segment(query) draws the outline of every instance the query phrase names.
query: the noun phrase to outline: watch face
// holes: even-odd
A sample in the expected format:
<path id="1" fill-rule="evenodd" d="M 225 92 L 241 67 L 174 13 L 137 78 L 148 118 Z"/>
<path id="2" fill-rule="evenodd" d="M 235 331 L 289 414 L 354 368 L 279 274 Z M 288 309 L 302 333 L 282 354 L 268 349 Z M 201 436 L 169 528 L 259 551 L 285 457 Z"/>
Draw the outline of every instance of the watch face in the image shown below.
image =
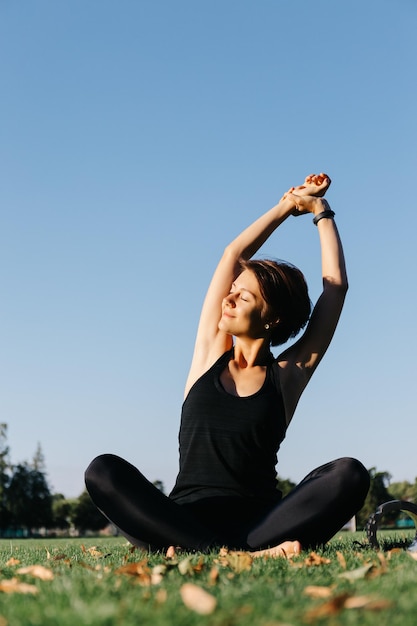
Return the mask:
<path id="1" fill-rule="evenodd" d="M 380 546 L 377 537 L 377 530 L 381 517 L 386 513 L 396 511 L 400 511 L 406 513 L 412 520 L 416 529 L 417 529 L 417 505 L 407 501 L 397 500 L 393 500 L 380 505 L 376 510 L 369 518 L 366 525 L 366 532 L 368 540 L 371 546 L 378 550 Z M 409 551 L 417 552 L 417 532 L 415 537 L 408 547 Z"/>

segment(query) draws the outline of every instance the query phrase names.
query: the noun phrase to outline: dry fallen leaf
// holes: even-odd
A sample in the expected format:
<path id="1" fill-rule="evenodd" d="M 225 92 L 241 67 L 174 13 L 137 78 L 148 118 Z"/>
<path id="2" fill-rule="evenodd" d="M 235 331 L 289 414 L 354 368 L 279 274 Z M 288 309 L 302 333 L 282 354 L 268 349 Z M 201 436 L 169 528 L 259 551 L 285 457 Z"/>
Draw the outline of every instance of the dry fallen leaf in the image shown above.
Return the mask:
<path id="1" fill-rule="evenodd" d="M 191 610 L 202 615 L 207 615 L 213 613 L 217 604 L 216 598 L 200 587 L 191 583 L 186 583 L 180 588 L 180 592 L 183 603 Z"/>
<path id="2" fill-rule="evenodd" d="M 243 571 L 247 571 L 251 569 L 253 561 L 253 557 L 249 552 L 241 551 L 230 551 L 226 548 L 222 548 L 219 553 L 218 563 L 224 567 L 230 567 L 234 572 L 239 573 Z"/>
<path id="3" fill-rule="evenodd" d="M 239 573 L 243 571 L 248 571 L 252 568 L 253 558 L 248 552 L 242 552 L 238 551 L 236 552 L 230 552 L 227 557 L 226 557 L 228 561 L 230 566 L 235 572 Z"/>
<path id="4" fill-rule="evenodd" d="M 71 560 L 64 554 L 57 554 L 59 555 L 55 555 L 52 559 L 54 561 L 58 561 L 65 560 L 63 561 Z"/>
<path id="5" fill-rule="evenodd" d="M 103 556 L 103 553 L 100 551 L 95 548 L 97 547 L 91 547 L 86 551 L 92 556 L 98 558 Z"/>
<path id="6" fill-rule="evenodd" d="M 344 569 L 347 567 L 345 558 L 342 552 L 338 551 L 336 553 L 338 561 L 341 567 Z"/>
<path id="7" fill-rule="evenodd" d="M 204 557 L 201 554 L 198 561 L 193 567 L 194 572 L 199 573 L 204 569 L 205 563 Z"/>
<path id="8" fill-rule="evenodd" d="M 313 550 L 304 560 L 304 565 L 308 567 L 314 566 L 318 566 L 331 563 L 331 560 L 327 558 L 323 557 L 319 555 L 315 552 Z"/>
<path id="9" fill-rule="evenodd" d="M 17 578 L 13 578 L 6 580 L 0 581 L 0 592 L 11 594 L 11 593 L 30 594 L 37 594 L 39 590 L 35 585 L 20 582 Z"/>
<path id="10" fill-rule="evenodd" d="M 401 554 L 403 553 L 403 549 L 399 548 L 394 548 L 388 551 L 388 559 L 391 559 L 393 555 Z"/>
<path id="11" fill-rule="evenodd" d="M 24 567 L 17 569 L 16 573 L 23 575 L 29 575 L 40 579 L 45 581 L 54 579 L 54 575 L 52 571 L 40 565 L 34 565 L 30 566 Z"/>
<path id="12" fill-rule="evenodd" d="M 214 585 L 218 580 L 219 576 L 219 570 L 217 566 L 213 566 L 210 571 L 209 576 L 209 581 L 210 585 Z"/>
<path id="13" fill-rule="evenodd" d="M 317 620 L 328 616 L 337 614 L 342 610 L 349 595 L 348 593 L 343 593 L 320 605 L 306 612 L 305 616 L 305 620 L 307 623 L 311 623 Z"/>
<path id="14" fill-rule="evenodd" d="M 304 588 L 304 594 L 310 597 L 317 598 L 326 598 L 331 597 L 333 591 L 333 587 L 320 586 L 310 585 Z"/>
<path id="15" fill-rule="evenodd" d="M 158 565 L 157 565 L 152 568 L 151 577 L 151 583 L 152 585 L 156 585 L 161 583 L 166 572 L 167 568 L 164 564 L 160 564 Z"/>
<path id="16" fill-rule="evenodd" d="M 171 559 L 175 557 L 176 555 L 175 547 L 173 546 L 169 546 L 166 552 L 166 558 Z"/>
<path id="17" fill-rule="evenodd" d="M 193 567 L 191 561 L 192 557 L 190 556 L 181 560 L 178 564 L 178 569 L 181 575 L 193 574 L 194 572 Z"/>
<path id="18" fill-rule="evenodd" d="M 152 578 L 150 569 L 148 565 L 148 559 L 144 559 L 141 561 L 132 563 L 122 566 L 115 570 L 114 574 L 120 575 L 124 574 L 136 577 L 139 583 L 144 586 L 148 586 L 152 584 Z"/>
<path id="19" fill-rule="evenodd" d="M 392 603 L 385 599 L 377 599 L 370 596 L 352 596 L 354 597 L 347 598 L 344 605 L 344 608 L 349 609 L 362 609 L 378 611 L 379 610 L 384 610 L 391 607 Z"/>
<path id="20" fill-rule="evenodd" d="M 20 560 L 13 557 L 11 557 L 6 563 L 5 565 L 9 567 L 12 566 L 14 566 L 20 564 Z"/>
<path id="21" fill-rule="evenodd" d="M 339 574 L 339 577 L 352 581 L 364 578 L 367 576 L 374 567 L 374 563 L 369 563 L 361 567 L 348 571 Z"/>

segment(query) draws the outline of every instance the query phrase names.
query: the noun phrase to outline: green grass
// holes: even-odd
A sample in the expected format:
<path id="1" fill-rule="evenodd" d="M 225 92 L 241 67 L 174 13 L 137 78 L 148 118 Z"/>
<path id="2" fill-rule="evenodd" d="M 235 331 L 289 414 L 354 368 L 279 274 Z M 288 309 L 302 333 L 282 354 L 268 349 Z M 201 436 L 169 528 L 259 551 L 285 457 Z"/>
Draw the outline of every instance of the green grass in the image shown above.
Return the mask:
<path id="1" fill-rule="evenodd" d="M 163 555 L 148 555 L 131 549 L 123 538 L 19 540 L 0 540 L 0 589 L 5 580 L 16 579 L 16 584 L 25 583 L 35 586 L 37 593 L 0 593 L 0 626 L 136 626 L 144 624 L 155 626 L 235 626 L 291 626 L 313 623 L 340 626 L 354 624 L 366 625 L 415 626 L 417 611 L 417 563 L 404 548 L 405 537 L 414 535 L 405 532 L 394 534 L 378 533 L 383 548 L 379 554 L 367 546 L 362 533 L 342 533 L 316 554 L 331 562 L 312 565 L 308 563 L 309 551 L 289 561 L 282 559 L 255 559 L 247 570 L 239 571 L 241 561 L 219 559 L 219 552 L 206 555 L 180 555 L 168 562 Z M 184 605 L 180 591 L 183 583 L 192 583 L 204 589 L 216 598 L 217 606 L 209 615 L 201 615 Z M 118 568 L 148 558 L 147 567 L 150 574 L 163 565 L 162 580 L 157 584 L 146 584 L 146 577 L 115 573 Z M 19 568 L 37 564 L 51 570 L 54 579 L 44 580 L 28 574 L 18 573 Z M 310 586 L 327 587 L 331 595 L 327 598 L 311 597 L 304 592 Z M 365 596 L 367 603 L 361 608 L 348 608 L 345 600 Z M 99 554 L 88 550 L 94 546 Z M 397 543 L 403 547 L 391 550 Z M 216 580 L 212 581 L 214 572 L 218 572 Z"/>

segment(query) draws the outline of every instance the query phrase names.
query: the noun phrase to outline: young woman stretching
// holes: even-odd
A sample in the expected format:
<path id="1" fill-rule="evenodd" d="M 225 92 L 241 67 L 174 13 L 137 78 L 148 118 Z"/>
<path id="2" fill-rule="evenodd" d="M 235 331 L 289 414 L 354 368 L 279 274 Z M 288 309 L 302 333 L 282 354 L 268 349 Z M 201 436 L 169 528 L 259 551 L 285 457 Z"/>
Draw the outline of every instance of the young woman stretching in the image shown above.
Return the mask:
<path id="1" fill-rule="evenodd" d="M 227 246 L 214 274 L 203 305 L 191 367 L 186 384 L 180 431 L 180 469 L 174 488 L 167 498 L 134 467 L 117 456 L 105 454 L 94 459 L 86 471 L 86 485 L 92 500 L 104 514 L 133 544 L 159 551 L 173 545 L 189 550 L 207 550 L 221 545 L 250 551 L 255 555 L 283 555 L 324 544 L 361 508 L 369 488 L 369 474 L 360 462 L 349 457 L 334 460 L 314 470 L 284 499 L 276 486 L 277 453 L 300 397 L 330 343 L 342 309 L 348 285 L 342 248 L 332 211 L 324 197 L 331 180 L 324 174 L 307 176 L 303 185 L 290 189 L 274 207 L 259 218 Z M 301 272 L 289 263 L 250 259 L 281 223 L 291 215 L 312 214 L 320 238 L 322 259 L 323 291 L 312 312 L 306 283 Z M 269 347 L 283 344 L 307 325 L 306 330 L 298 341 L 274 359 Z"/>

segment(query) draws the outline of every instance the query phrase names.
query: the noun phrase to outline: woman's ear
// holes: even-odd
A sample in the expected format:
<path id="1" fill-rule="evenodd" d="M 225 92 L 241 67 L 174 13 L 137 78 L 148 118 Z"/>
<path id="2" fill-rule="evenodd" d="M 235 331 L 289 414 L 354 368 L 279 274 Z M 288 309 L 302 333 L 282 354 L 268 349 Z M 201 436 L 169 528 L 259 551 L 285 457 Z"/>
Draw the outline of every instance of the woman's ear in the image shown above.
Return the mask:
<path id="1" fill-rule="evenodd" d="M 280 320 L 279 318 L 275 320 L 275 321 L 267 323 L 264 326 L 265 329 L 267 330 L 275 328 L 278 324 L 279 324 Z"/>

